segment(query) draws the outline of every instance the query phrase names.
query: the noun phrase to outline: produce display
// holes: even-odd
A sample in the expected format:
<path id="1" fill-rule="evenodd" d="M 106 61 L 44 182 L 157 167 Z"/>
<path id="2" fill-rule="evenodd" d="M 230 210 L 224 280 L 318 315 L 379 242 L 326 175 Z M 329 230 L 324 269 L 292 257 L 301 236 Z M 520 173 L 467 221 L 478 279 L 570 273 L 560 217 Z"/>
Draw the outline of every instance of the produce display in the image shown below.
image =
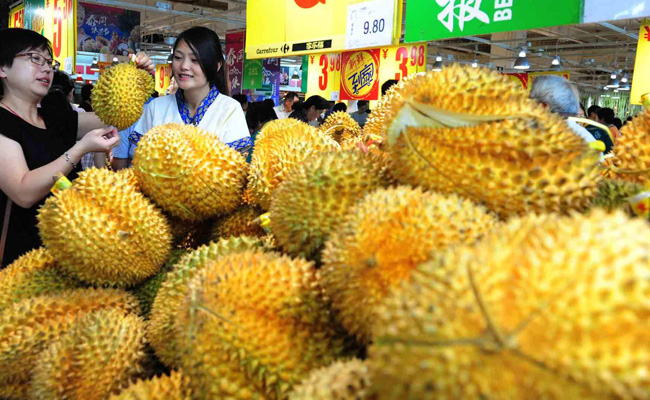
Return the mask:
<path id="1" fill-rule="evenodd" d="M 583 141 L 561 116 L 553 114 L 496 71 L 457 65 L 405 78 L 387 92 L 361 132 L 344 114 L 333 114 L 320 130 L 292 118 L 267 122 L 256 139 L 251 163 L 212 134 L 192 126 L 171 124 L 155 127 L 141 137 L 131 170 L 90 169 L 45 201 L 37 216 L 42 245 L 0 271 L 0 399 L 336 400 L 509 399 L 650 399 L 650 226 L 642 216 L 650 188 L 650 160 L 645 152 L 650 131 L 650 109 L 624 127 L 609 159 Z M 128 70 L 115 69 L 97 94 L 129 103 L 120 118 L 136 117 L 136 93 L 122 79 L 138 80 Z"/>

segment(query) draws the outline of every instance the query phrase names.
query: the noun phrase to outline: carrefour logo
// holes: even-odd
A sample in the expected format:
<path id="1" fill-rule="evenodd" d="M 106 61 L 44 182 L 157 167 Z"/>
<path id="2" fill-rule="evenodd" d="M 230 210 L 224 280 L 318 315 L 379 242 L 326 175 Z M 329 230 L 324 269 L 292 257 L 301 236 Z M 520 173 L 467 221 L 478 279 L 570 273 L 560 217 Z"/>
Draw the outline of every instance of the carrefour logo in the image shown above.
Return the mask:
<path id="1" fill-rule="evenodd" d="M 326 0 L 294 0 L 296 4 L 300 7 L 305 9 L 309 9 L 315 6 L 319 3 L 326 4 Z"/>

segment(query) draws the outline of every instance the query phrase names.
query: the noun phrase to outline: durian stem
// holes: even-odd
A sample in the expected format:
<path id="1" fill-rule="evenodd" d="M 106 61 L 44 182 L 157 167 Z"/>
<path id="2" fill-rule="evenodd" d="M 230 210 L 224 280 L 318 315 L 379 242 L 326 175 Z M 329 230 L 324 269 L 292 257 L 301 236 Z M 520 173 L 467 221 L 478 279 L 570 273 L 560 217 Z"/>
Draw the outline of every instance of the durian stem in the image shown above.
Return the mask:
<path id="1" fill-rule="evenodd" d="M 374 343 L 375 346 L 398 344 L 417 346 L 424 347 L 431 346 L 435 347 L 456 346 L 469 345 L 480 346 L 484 339 L 480 337 L 469 339 L 442 340 L 438 341 L 417 340 L 411 339 L 406 339 L 394 337 L 377 339 Z"/>
<path id="2" fill-rule="evenodd" d="M 489 329 L 497 343 L 504 348 L 508 346 L 506 340 L 494 322 L 488 310 L 482 295 L 476 283 L 473 270 L 469 264 L 467 268 L 468 275 L 471 287 L 482 314 L 485 319 Z"/>
<path id="3" fill-rule="evenodd" d="M 650 168 L 649 168 L 641 170 L 618 169 L 618 168 L 612 165 L 608 167 L 613 171 L 618 174 L 637 175 L 645 174 L 650 173 Z"/>

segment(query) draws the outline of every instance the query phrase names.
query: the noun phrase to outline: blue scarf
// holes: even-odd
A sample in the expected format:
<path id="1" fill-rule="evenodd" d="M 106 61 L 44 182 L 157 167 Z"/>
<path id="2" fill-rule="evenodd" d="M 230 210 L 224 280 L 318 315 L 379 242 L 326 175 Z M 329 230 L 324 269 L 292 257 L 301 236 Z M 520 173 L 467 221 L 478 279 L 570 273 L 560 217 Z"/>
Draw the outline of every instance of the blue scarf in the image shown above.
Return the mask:
<path id="1" fill-rule="evenodd" d="M 184 123 L 190 125 L 198 126 L 205 114 L 208 109 L 213 103 L 219 95 L 219 92 L 216 86 L 212 86 L 208 95 L 202 102 L 198 108 L 194 117 L 190 116 L 189 110 L 182 94 L 182 90 L 178 90 L 176 93 L 176 98 L 179 112 Z"/>

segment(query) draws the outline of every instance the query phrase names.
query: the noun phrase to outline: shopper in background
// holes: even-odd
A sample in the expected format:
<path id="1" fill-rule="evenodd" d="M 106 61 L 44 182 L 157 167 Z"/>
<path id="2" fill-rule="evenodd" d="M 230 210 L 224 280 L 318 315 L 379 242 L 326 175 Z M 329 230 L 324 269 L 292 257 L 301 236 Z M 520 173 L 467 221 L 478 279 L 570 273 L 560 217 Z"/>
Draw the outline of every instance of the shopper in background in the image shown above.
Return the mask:
<path id="1" fill-rule="evenodd" d="M 381 88 L 382 96 L 384 96 L 389 89 L 393 86 L 398 83 L 398 81 L 393 79 L 389 79 L 391 80 L 388 80 L 383 83 Z"/>
<path id="2" fill-rule="evenodd" d="M 197 126 L 202 129 L 216 134 L 222 142 L 245 155 L 252 144 L 246 122 L 245 116 L 240 104 L 232 98 L 228 96 L 223 54 L 218 35 L 208 28 L 197 26 L 184 31 L 177 38 L 173 46 L 172 61 L 172 73 L 178 86 L 177 94 L 157 98 L 147 105 L 141 119 L 136 125 L 131 137 L 136 146 L 141 137 L 154 127 L 169 123 L 177 123 Z"/>
<path id="3" fill-rule="evenodd" d="M 292 112 L 293 108 L 292 108 L 295 103 L 300 100 L 297 94 L 293 92 L 288 92 L 285 96 L 283 100 L 282 104 L 281 104 L 274 108 L 278 119 L 284 119 L 290 116 Z"/>
<path id="4" fill-rule="evenodd" d="M 579 113 L 579 97 L 576 89 L 564 77 L 551 75 L 537 77 L 534 81 L 529 98 L 536 100 L 552 111 L 566 118 L 571 117 L 576 117 Z M 586 129 L 575 122 L 567 119 L 568 124 L 572 130 L 587 142 L 592 142 L 596 140 Z"/>
<path id="5" fill-rule="evenodd" d="M 329 103 L 326 99 L 317 95 L 309 97 L 305 102 L 298 102 L 293 105 L 294 111 L 289 116 L 289 118 L 297 119 L 306 123 L 310 124 L 318 120 L 318 117 L 326 110 L 330 109 Z"/>
<path id="6" fill-rule="evenodd" d="M 613 109 L 609 108 L 600 108 L 598 112 L 598 122 L 605 125 L 609 127 L 615 142 L 621 136 L 620 132 L 614 123 L 616 117 Z"/>
<path id="7" fill-rule="evenodd" d="M 278 119 L 274 107 L 270 107 L 268 102 L 263 101 L 261 102 L 254 102 L 249 105 L 249 110 L 246 116 L 247 118 L 247 122 L 253 144 L 247 156 L 247 162 L 251 162 L 252 155 L 256 138 L 260 130 L 267 122 Z"/>
<path id="8" fill-rule="evenodd" d="M 622 120 L 620 118 L 616 117 L 615 119 L 614 117 L 614 121 L 613 123 L 620 132 L 621 127 L 622 129 L 623 124 Z"/>
<path id="9" fill-rule="evenodd" d="M 0 241 L 5 249 L 0 248 L 0 265 L 7 265 L 23 254 L 41 245 L 37 227 L 37 211 L 49 194 L 57 174 L 64 174 L 70 179 L 75 179 L 81 157 L 88 152 L 107 152 L 120 141 L 116 129 L 104 125 L 94 113 L 78 113 L 71 110 L 63 111 L 53 111 L 37 106 L 49 91 L 58 63 L 54 61 L 50 41 L 34 31 L 17 28 L 0 30 L 0 127 Z M 153 71 L 153 62 L 141 52 L 136 59 L 138 67 Z"/>
<path id="10" fill-rule="evenodd" d="M 364 127 L 367 120 L 369 107 L 369 101 L 365 100 L 358 100 L 357 103 L 357 111 L 351 114 L 353 119 L 359 124 L 362 129 Z"/>
<path id="11" fill-rule="evenodd" d="M 237 95 L 233 95 L 233 99 L 237 100 L 239 102 L 244 113 L 246 114 L 248 107 L 249 101 L 248 103 L 248 98 L 246 95 L 242 94 L 235 94 Z"/>
<path id="12" fill-rule="evenodd" d="M 338 112 L 347 112 L 347 106 L 346 104 L 341 102 L 342 103 L 336 103 L 333 107 L 331 111 L 333 112 L 331 113 Z"/>
<path id="13" fill-rule="evenodd" d="M 86 84 L 82 86 L 81 91 L 81 97 L 82 101 L 79 105 L 79 107 L 83 109 L 87 112 L 92 112 L 93 110 L 91 103 L 91 96 L 93 88 L 93 84 Z"/>
<path id="14" fill-rule="evenodd" d="M 60 108 L 70 108 L 75 111 L 80 112 L 85 112 L 85 110 L 76 106 L 73 102 L 74 94 L 74 82 L 65 72 L 55 69 L 52 82 L 48 95 L 45 96 L 41 102 L 41 107 L 48 107 L 57 109 Z M 65 107 L 60 101 L 60 96 L 59 92 L 62 93 L 65 98 L 65 103 L 66 101 L 70 107 Z"/>
<path id="15" fill-rule="evenodd" d="M 594 121 L 599 122 L 598 113 L 601 108 L 602 107 L 600 107 L 596 105 L 593 105 L 589 107 L 587 111 L 587 118 L 588 118 Z"/>

